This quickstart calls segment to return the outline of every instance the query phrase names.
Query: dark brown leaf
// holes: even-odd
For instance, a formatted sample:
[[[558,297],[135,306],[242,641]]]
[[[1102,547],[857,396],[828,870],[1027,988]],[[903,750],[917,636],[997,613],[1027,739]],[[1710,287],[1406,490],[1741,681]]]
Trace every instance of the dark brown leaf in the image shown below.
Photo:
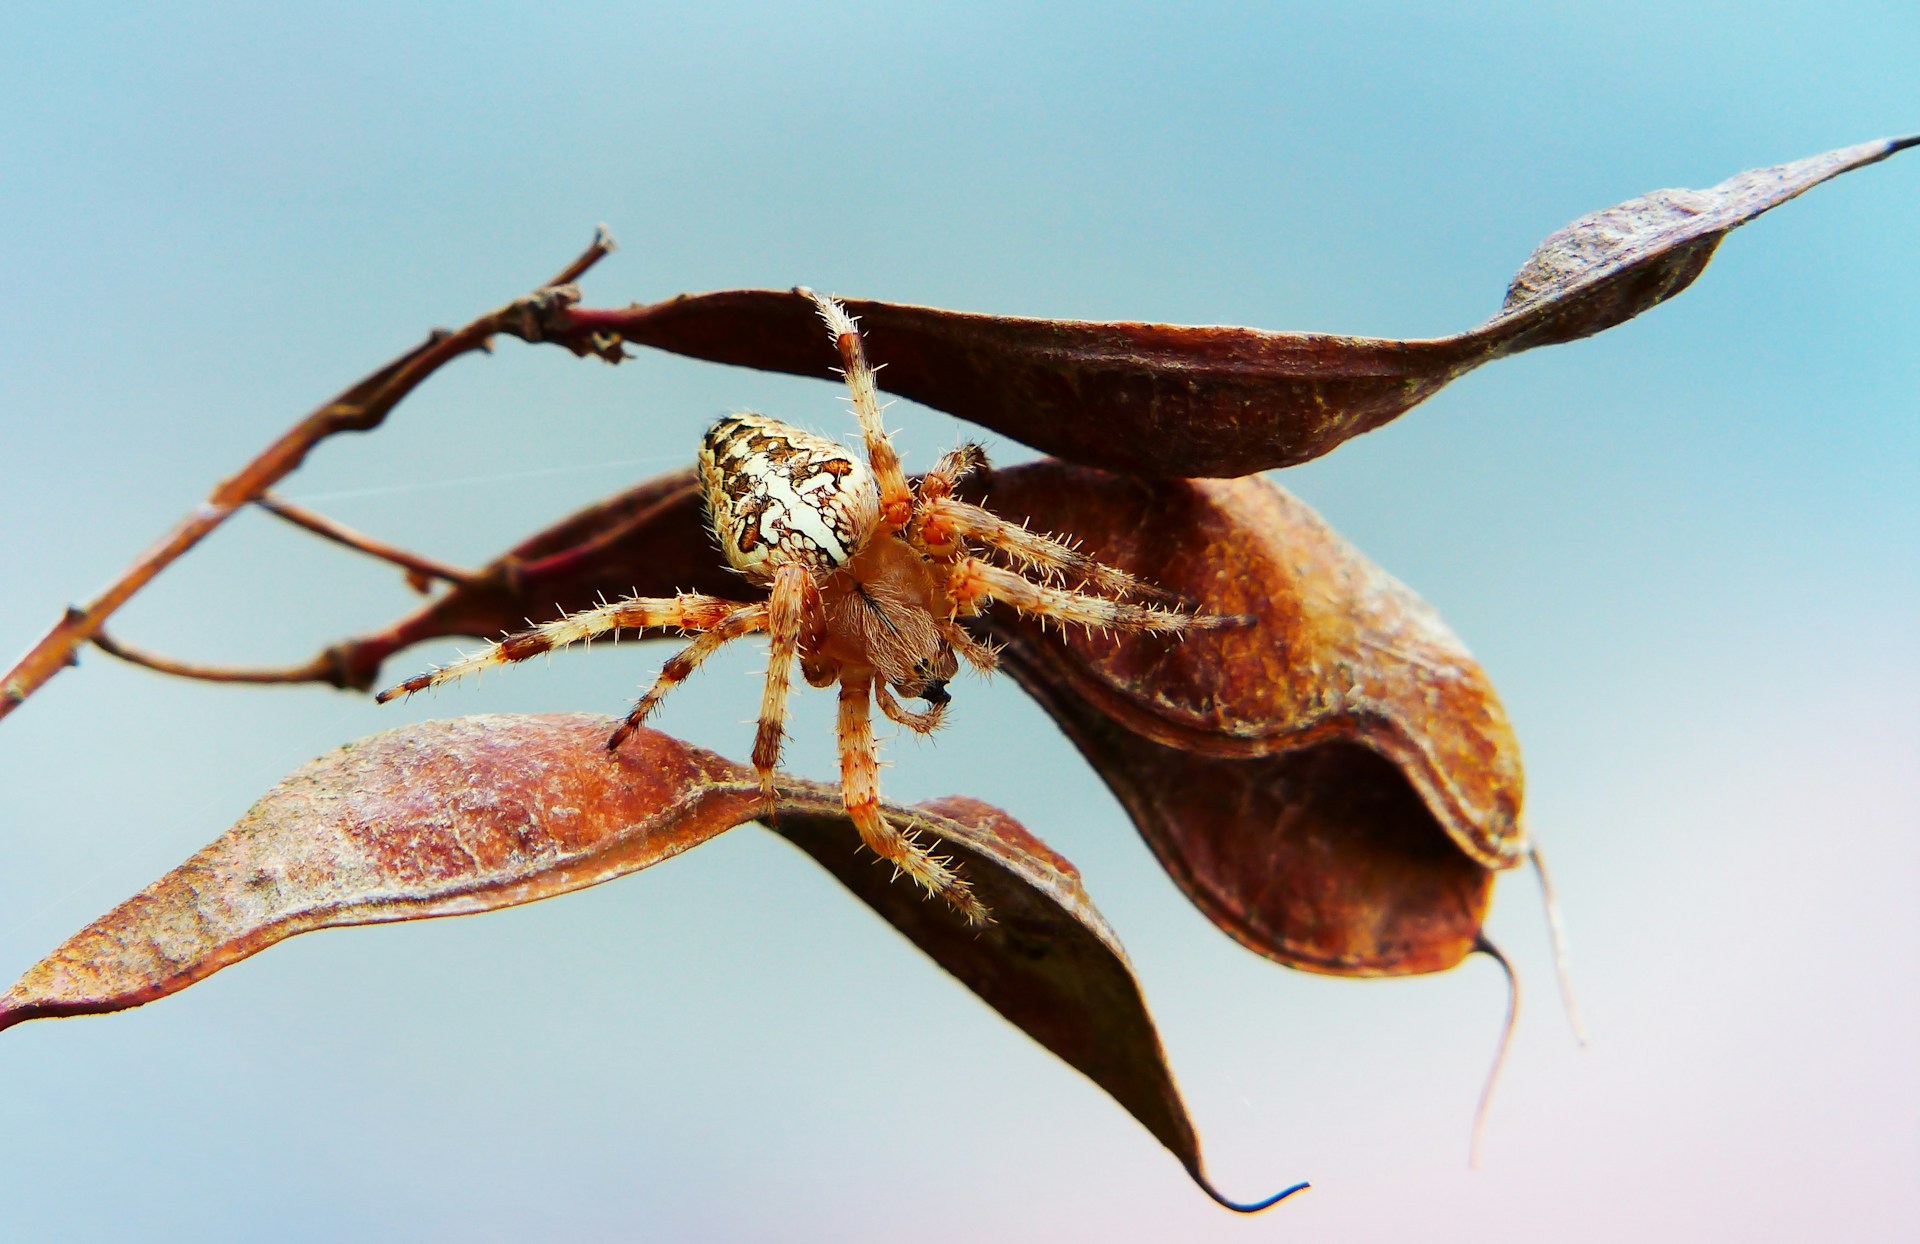
[[[1117,937],[1088,900],[1077,870],[1005,813],[971,798],[950,797],[917,805],[924,825],[958,855],[977,893],[993,913],[994,923],[981,933],[970,929],[945,905],[926,900],[852,849],[851,827],[837,813],[783,813],[776,828],[952,974],[1022,1030],[1098,1084],[1179,1158],[1197,1184],[1219,1203],[1241,1211],[1257,1210],[1305,1186],[1297,1185],[1270,1199],[1246,1205],[1227,1200],[1210,1184],[1202,1168],[1196,1132],[1178,1093],[1146,1005]]]
[[[1307,507],[1267,481],[1142,480],[1043,461],[991,473],[989,503],[1007,516],[1080,538],[1091,552],[1218,612],[1251,614],[1256,624],[1184,639],[1063,635],[995,614],[1010,671],[1055,717],[1115,791],[1172,876],[1228,933],[1279,962],[1320,971],[1375,975],[1442,970],[1469,951],[1489,897],[1489,870],[1513,866],[1525,851],[1520,756],[1502,707],[1484,673],[1428,606],[1346,543]],[[690,475],[654,480],[531,539],[487,571],[487,589],[458,588],[387,629],[334,647],[331,659],[352,685],[369,686],[388,657],[409,643],[450,634],[490,635],[590,603],[604,590],[666,595],[679,586],[738,597],[744,586],[718,566]]]
[[[0,1030],[28,1019],[116,1011],[164,997],[294,934],[322,928],[472,913],[525,903],[607,881],[667,859],[759,814],[759,791],[750,770],[656,732],[642,729],[614,756],[604,746],[616,720],[589,714],[538,717],[480,716],[408,726],[347,746],[302,768],[266,795],[230,831],[144,891],[78,933],[24,975],[0,1001]],[[834,788],[794,782],[781,788],[780,831],[1003,1015],[1109,1093],[1171,1151],[1208,1194],[1235,1209],[1205,1179],[1196,1136],[1139,989],[1117,939],[1088,899],[1074,868],[1001,811],[958,797],[895,812],[957,858],[996,921],[982,933],[864,856]]]
[[[1067,461],[1153,476],[1236,476],[1307,461],[1404,413],[1453,379],[1491,360],[1538,346],[1582,337],[1623,322],[1681,291],[1700,274],[1725,233],[1826,180],[1920,142],[1908,137],[1875,141],[1736,176],[1706,190],[1661,190],[1579,219],[1546,239],[1520,270],[1498,315],[1470,331],[1438,339],[1398,340],[1235,328],[1050,320],[973,314],[870,300],[844,300],[862,324],[883,388],[988,427]],[[825,378],[837,361],[807,300],[790,291],[734,289],[615,309],[558,308],[542,330],[580,350],[611,354],[619,340],[710,360]]]
[[[1058,685],[1017,659],[1012,669],[1109,784],[1174,881],[1211,920],[1246,947],[1291,967],[1346,976],[1405,975],[1449,969],[1474,950],[1491,895],[1493,872],[1458,849],[1442,832],[1401,769],[1361,744],[1330,740],[1297,751],[1256,758],[1213,757],[1167,747],[1128,731],[1073,695],[1056,696]]]

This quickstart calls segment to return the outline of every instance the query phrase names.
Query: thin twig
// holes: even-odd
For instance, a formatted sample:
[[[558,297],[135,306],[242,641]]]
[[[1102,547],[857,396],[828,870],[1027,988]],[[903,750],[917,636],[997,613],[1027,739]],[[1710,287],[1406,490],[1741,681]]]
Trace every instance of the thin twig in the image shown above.
[[[1547,919],[1557,981],[1565,1012],[1578,1045],[1585,1048],[1589,1043],[1589,1036],[1573,988],[1570,958],[1561,909],[1543,856],[1536,842],[1529,850],[1529,859],[1533,866],[1538,882]]]
[[[557,275],[546,283],[545,288],[573,284],[602,258],[617,249],[617,244],[607,226],[603,223],[596,226],[594,238],[585,251]]]
[[[304,664],[284,667],[241,667],[194,663],[166,656],[122,642],[101,629],[91,637],[91,642],[105,652],[133,664],[165,674],[211,682],[261,684],[292,684],[316,682],[343,687],[350,685],[332,651],[323,652]]]
[[[457,585],[472,585],[479,579],[475,574],[402,548],[361,532],[267,491],[254,500],[257,506],[326,539],[406,569],[409,583],[425,592],[434,579]]]
[[[84,608],[72,608],[0,681],[0,717],[4,717],[64,668],[74,663],[76,649],[96,636],[108,618],[154,577],[207,536],[239,508],[255,500],[299,466],[316,444],[341,432],[370,430],[378,426],[393,407],[441,366],[470,351],[488,349],[493,336],[504,332],[532,342],[546,339],[541,326],[560,308],[579,299],[571,283],[614,247],[603,227],[586,249],[551,282],[453,332],[436,331],[428,339],[308,414],[234,475],[214,488],[206,501],[189,513]]]
[[[1508,992],[1506,1014],[1495,1056],[1487,1074],[1475,1112],[1470,1140],[1469,1167],[1477,1169],[1480,1163],[1485,1129],[1494,1095],[1508,1056],[1516,1029],[1520,1002],[1520,991],[1518,978],[1510,960],[1482,933],[1476,940],[1474,951],[1490,957],[1504,974]]]

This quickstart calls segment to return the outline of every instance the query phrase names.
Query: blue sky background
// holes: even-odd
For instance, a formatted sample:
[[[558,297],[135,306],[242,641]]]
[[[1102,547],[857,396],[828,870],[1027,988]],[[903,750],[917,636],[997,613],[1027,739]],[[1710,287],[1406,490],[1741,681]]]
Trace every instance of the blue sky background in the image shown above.
[[[1218,1211],[1117,1107],[946,979],[788,847],[750,828],[624,883],[500,915],[301,937],[161,1003],[122,1016],[29,1025],[0,1036],[0,1221],[13,1239],[1347,1239],[1890,1238],[1920,1213],[1919,915],[1919,633],[1920,155],[1834,182],[1733,235],[1695,289],[1605,336],[1500,362],[1283,482],[1440,608],[1501,685],[1528,757],[1529,813],[1556,865],[1594,1046],[1576,1051],[1558,1014],[1533,885],[1505,878],[1490,926],[1527,978],[1527,1008],[1478,1173],[1465,1166],[1470,1113],[1501,1017],[1501,983],[1484,961],[1427,979],[1357,983],[1288,972],[1237,948],[1187,905],[1053,726],[1010,685],[967,684],[938,743],[891,742],[887,792],[907,801],[959,790],[1004,806],[1077,863],[1135,960],[1222,1187],[1248,1197],[1308,1176],[1316,1190],[1251,1223]],[[579,7],[537,18],[513,6],[141,7],[16,15],[0,66],[0,655],[9,659],[312,404],[440,324],[457,323],[551,273],[604,219],[624,244],[589,280],[598,304],[738,285],[793,285],[986,311],[1433,336],[1484,319],[1535,242],[1580,213],[1920,125],[1920,14],[1907,4],[1327,7],[974,5]],[[624,707],[664,651],[628,645],[385,709],[333,692],[188,686],[90,655],[0,726],[0,965],[9,976],[220,832],[282,774],[335,745],[416,716]],[[749,406],[833,431],[845,419],[831,387],[648,354],[617,370],[511,344],[441,374],[373,437],[331,441],[283,490],[352,524],[454,561],[478,562],[523,533],[635,479],[683,464],[716,413]],[[280,663],[410,606],[396,576],[254,516],[234,521],[117,618],[118,633],[183,655]],[[662,727],[743,756],[763,657],[742,645],[669,703]],[[802,697],[790,767],[831,776],[829,696]],[[908,464],[925,466],[961,427],[906,403],[893,411]]]

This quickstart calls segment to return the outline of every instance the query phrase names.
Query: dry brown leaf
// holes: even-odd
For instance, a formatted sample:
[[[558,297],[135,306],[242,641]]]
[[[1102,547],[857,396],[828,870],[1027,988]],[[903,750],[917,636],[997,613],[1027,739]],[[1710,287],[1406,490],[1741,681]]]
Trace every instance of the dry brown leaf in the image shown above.
[[[861,324],[883,388],[985,426],[1064,460],[1120,471],[1163,476],[1236,476],[1307,461],[1395,418],[1458,377],[1495,358],[1600,332],[1650,309],[1693,283],[1727,232],[1834,176],[1876,162],[1920,141],[1913,136],[1869,142],[1734,176],[1707,190],[1659,190],[1579,219],[1547,237],[1515,276],[1499,314],[1471,330],[1441,339],[1399,340],[1225,327],[1053,320],[965,313],[880,301],[845,299]],[[790,291],[734,290],[673,297],[658,303],[609,309],[556,306],[536,335],[613,359],[627,341],[721,362],[825,378],[832,360],[808,300]]]
[[[1249,614],[1254,625],[1177,640],[1059,634],[996,611],[990,619],[1012,673],[1054,716],[1117,794],[1172,876],[1221,928],[1254,949],[1290,966],[1359,975],[1404,974],[1449,968],[1471,949],[1490,895],[1490,870],[1513,866],[1525,853],[1519,749],[1491,683],[1429,607],[1350,546],[1305,506],[1268,481],[1146,481],[1049,461],[993,472],[986,487],[997,512],[1080,538],[1088,551],[1218,612]],[[681,588],[738,596],[742,587],[713,554],[690,474],[650,481],[526,541],[483,573],[479,587],[459,587],[384,630],[334,646],[312,665],[344,685],[369,687],[395,651],[424,639],[457,634],[490,635],[591,603],[612,584],[651,596]]]
[[[1046,630],[1006,612],[992,615],[1012,673],[1042,703],[1120,798],[1170,874],[1215,922],[1249,947],[1292,966],[1351,975],[1407,974],[1450,968],[1475,947],[1495,870],[1517,865],[1526,851],[1519,749],[1491,682],[1427,604],[1360,554],[1306,506],[1267,480],[1140,480],[1051,462],[994,474],[988,500],[996,512],[1054,531],[1070,520],[1094,555],[1219,612],[1248,614],[1253,625],[1176,640]]]
[[[480,716],[403,727],[344,747],[300,769],[267,794],[231,830],[154,884],[78,933],[27,972],[0,1001],[0,1030],[29,1019],[116,1011],[164,997],[289,936],[323,928],[473,913],[551,897],[647,868],[759,815],[759,791],[751,770],[651,730],[641,730],[614,756],[604,747],[616,719],[584,715]],[[895,811],[956,857],[997,921],[982,933],[874,865],[831,787],[792,782],[781,787],[779,830],[1003,1015],[1104,1089],[1174,1153],[1197,1183],[1223,1205],[1250,1212],[1280,1198],[1243,1206],[1222,1198],[1204,1177],[1197,1139],[1137,983],[1115,936],[1087,898],[1076,870],[1004,813],[976,801],[955,798]]]
[[[26,973],[0,1003],[0,1028],[32,1018],[117,1011],[173,993],[286,937],[315,929],[485,911],[564,893],[648,867],[757,815],[757,789],[737,765],[654,732],[610,759],[604,745],[612,724],[582,715],[541,718],[479,716],[396,729],[341,748],[296,771],[255,804],[231,830],[143,892],[83,930]]]

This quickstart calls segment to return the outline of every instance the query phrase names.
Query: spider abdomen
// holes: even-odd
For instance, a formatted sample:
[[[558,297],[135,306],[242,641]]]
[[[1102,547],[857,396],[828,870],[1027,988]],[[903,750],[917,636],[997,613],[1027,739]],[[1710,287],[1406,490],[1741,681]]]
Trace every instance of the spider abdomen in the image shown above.
[[[872,472],[859,456],[836,442],[762,415],[742,413],[725,416],[706,433],[699,456],[699,471],[711,524],[729,564],[753,581],[769,581],[782,564],[799,564],[821,575],[835,571],[863,546],[878,521],[879,495]]]

